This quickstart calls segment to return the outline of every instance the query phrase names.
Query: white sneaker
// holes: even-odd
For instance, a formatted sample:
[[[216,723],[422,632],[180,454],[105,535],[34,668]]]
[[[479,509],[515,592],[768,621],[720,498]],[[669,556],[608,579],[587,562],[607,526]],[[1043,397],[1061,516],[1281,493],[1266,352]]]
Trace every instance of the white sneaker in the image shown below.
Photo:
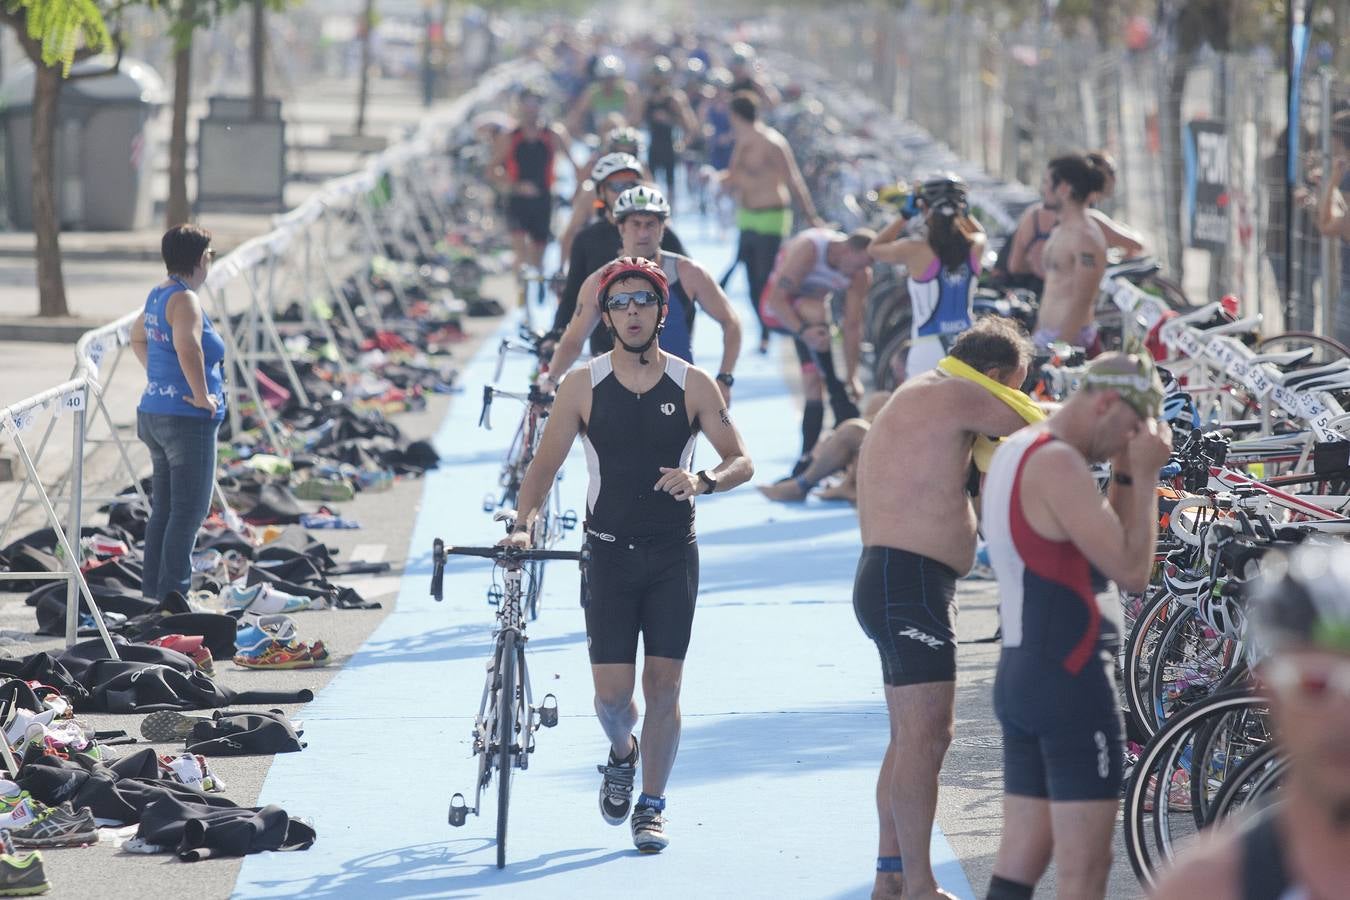
[[[33,724],[49,725],[57,715],[57,709],[48,709],[40,713],[34,713],[26,709],[18,708],[14,712],[14,717],[5,728],[5,737],[11,745],[15,745],[24,739],[28,732],[29,726]]]

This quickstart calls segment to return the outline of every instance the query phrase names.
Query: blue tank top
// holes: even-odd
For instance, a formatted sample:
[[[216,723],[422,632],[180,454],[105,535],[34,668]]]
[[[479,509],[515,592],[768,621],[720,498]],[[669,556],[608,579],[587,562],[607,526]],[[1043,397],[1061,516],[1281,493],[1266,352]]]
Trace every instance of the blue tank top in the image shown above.
[[[973,249],[970,259],[955,270],[947,270],[937,258],[919,278],[909,275],[908,286],[912,309],[912,334],[914,338],[935,336],[953,339],[972,325],[972,301],[981,262]]]
[[[688,258],[668,251],[661,251],[661,265],[667,276],[669,287],[669,295],[667,315],[659,340],[661,349],[687,362],[692,362],[692,330],[696,309],[694,301],[690,298],[680,282],[678,266],[679,261]]]
[[[167,303],[174,294],[188,287],[175,278],[170,285],[152,289],[146,301],[144,313],[147,342],[147,386],[138,405],[138,411],[157,414],[204,418],[211,418],[209,411],[192,406],[187,399],[192,393],[173,344],[173,332],[166,315]],[[224,380],[223,363],[225,352],[224,342],[214,329],[209,318],[203,309],[202,345],[204,357],[207,392],[219,401],[215,421],[223,420],[225,413]]]

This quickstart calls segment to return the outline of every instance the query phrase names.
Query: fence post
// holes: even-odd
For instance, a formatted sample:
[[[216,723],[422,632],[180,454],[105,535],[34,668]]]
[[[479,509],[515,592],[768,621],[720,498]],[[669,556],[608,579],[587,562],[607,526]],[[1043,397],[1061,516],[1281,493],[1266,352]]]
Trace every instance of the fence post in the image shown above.
[[[1337,321],[1336,308],[1339,300],[1340,290],[1339,256],[1336,245],[1339,239],[1331,235],[1320,235],[1321,277],[1321,333],[1334,338],[1341,339],[1336,327]],[[1327,65],[1320,68],[1320,113],[1321,117],[1320,144],[1322,177],[1324,181],[1330,178],[1332,158],[1332,70]]]
[[[73,413],[72,463],[70,482],[69,515],[66,531],[76,555],[66,561],[73,575],[67,582],[66,628],[65,633],[66,647],[73,646],[77,639],[80,595],[75,575],[80,569],[80,553],[82,544],[81,513],[83,482],[83,448],[85,433],[85,409],[89,402],[87,381],[78,407]]]

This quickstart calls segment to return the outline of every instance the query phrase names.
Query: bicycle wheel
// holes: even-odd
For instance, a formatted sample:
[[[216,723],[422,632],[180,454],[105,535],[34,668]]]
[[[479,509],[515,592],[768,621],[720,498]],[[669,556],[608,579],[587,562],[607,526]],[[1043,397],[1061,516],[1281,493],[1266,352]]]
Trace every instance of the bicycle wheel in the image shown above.
[[[1171,309],[1184,313],[1194,309],[1195,305],[1187,296],[1179,283],[1159,273],[1155,272],[1140,279],[1137,285],[1143,292],[1159,298],[1166,302]]]
[[[1143,886],[1150,889],[1154,883],[1154,870],[1172,856],[1172,845],[1177,836],[1195,831],[1189,793],[1181,794],[1173,791],[1175,773],[1182,772],[1189,776],[1189,751],[1196,732],[1230,715],[1265,711],[1268,702],[1243,687],[1216,693],[1168,719],[1143,750],[1128,782],[1124,807],[1124,824],[1126,847],[1132,868]],[[1178,813],[1179,818],[1174,824],[1169,818]]]
[[[1178,607],[1174,597],[1164,589],[1158,589],[1145,602],[1130,631],[1123,655],[1121,679],[1125,691],[1127,708],[1133,729],[1144,736],[1151,736],[1157,731],[1157,722],[1149,695],[1150,672],[1148,666],[1158,642]]]
[[[1263,746],[1241,763],[1225,781],[1211,802],[1208,818],[1208,825],[1212,825],[1250,806],[1262,808],[1273,799],[1273,791],[1277,787],[1287,765],[1287,758],[1281,754],[1276,743],[1272,741]]]
[[[873,384],[876,390],[889,392],[899,387],[905,376],[908,353],[911,341],[907,322],[904,330],[894,335],[877,355],[874,363]]]
[[[515,632],[508,629],[502,633],[499,658],[501,688],[498,698],[497,731],[498,802],[497,807],[497,868],[504,868],[506,861],[506,846],[510,791],[513,771],[512,748],[516,739],[517,722],[515,713],[516,671]]]
[[[1309,332],[1291,331],[1263,339],[1256,344],[1255,352],[1260,354],[1292,351],[1311,348],[1314,352],[1307,365],[1324,365],[1343,359],[1350,358],[1350,348],[1335,339]]]

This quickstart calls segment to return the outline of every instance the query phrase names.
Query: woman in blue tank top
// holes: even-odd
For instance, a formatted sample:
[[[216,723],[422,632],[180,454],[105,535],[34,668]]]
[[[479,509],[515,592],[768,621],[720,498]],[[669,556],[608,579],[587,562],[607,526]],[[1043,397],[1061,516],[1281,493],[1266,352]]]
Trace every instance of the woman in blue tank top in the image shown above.
[[[197,293],[205,280],[214,253],[209,232],[194,225],[178,225],[164,234],[161,250],[169,276],[150,291],[143,312],[132,326],[131,341],[133,350],[147,370],[147,386],[138,406],[137,434],[149,449],[153,467],[150,517],[145,538],[142,594],[157,602],[173,591],[188,592],[191,573],[191,557],[197,532],[208,511],[215,475],[217,430],[225,414],[224,365],[225,346],[204,311]]]

